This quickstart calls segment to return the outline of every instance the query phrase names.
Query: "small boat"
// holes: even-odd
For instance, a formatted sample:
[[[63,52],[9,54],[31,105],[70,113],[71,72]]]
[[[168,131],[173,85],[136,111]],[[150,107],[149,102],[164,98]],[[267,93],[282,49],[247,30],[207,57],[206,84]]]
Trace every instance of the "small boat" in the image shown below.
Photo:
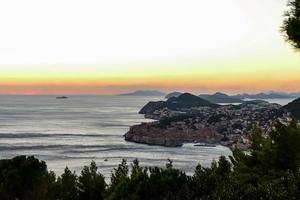
[[[63,96],[60,96],[56,97],[56,99],[67,99],[69,97]]]

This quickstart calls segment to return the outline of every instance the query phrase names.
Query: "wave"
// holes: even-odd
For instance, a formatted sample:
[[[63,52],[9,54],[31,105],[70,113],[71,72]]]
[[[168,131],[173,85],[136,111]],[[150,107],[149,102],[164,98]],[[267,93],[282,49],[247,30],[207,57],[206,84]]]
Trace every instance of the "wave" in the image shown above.
[[[54,150],[54,149],[63,151],[63,153],[84,153],[92,151],[96,151],[100,152],[107,151],[127,151],[125,150],[131,151],[135,151],[139,149],[141,148],[139,148],[130,146],[116,145],[77,145],[55,144],[53,145],[36,145],[28,146],[30,145],[24,146],[4,145],[0,146],[0,151],[11,151],[15,150],[19,151],[26,150]]]
[[[55,133],[51,133],[47,134],[41,133],[0,133],[0,139],[23,138],[37,138],[54,137],[120,137],[120,135],[116,134],[77,134],[61,133],[63,134]]]

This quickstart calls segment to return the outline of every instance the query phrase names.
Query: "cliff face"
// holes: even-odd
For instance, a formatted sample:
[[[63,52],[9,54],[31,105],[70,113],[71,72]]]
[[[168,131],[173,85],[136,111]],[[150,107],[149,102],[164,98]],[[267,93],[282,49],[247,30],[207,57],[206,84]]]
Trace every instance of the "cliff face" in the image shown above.
[[[145,123],[138,125],[132,126],[129,131],[125,135],[125,140],[140,143],[152,145],[159,145],[166,146],[170,147],[181,146],[185,143],[201,142],[206,143],[210,143],[214,144],[220,142],[223,136],[219,134],[212,128],[203,128],[199,130],[182,130],[173,128],[167,129],[158,127],[152,124]]]

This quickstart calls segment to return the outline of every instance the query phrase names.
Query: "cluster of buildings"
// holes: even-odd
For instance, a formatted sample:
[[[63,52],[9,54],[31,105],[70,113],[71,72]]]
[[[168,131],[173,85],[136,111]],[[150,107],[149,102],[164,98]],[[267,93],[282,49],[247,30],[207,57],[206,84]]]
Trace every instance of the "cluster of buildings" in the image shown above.
[[[148,117],[158,119],[161,121],[154,123],[164,129],[169,129],[181,131],[184,130],[188,133],[189,131],[194,132],[198,130],[200,131],[206,128],[209,128],[213,130],[218,134],[222,135],[223,137],[221,144],[228,146],[237,146],[242,149],[247,147],[249,142],[246,135],[255,127],[260,128],[265,133],[269,132],[273,127],[274,123],[276,120],[286,124],[292,120],[290,114],[283,110],[280,105],[270,103],[263,101],[249,101],[251,102],[246,102],[239,105],[227,105],[216,108],[206,107],[195,107],[187,109],[171,110],[166,108],[154,111],[152,115],[148,115]]]

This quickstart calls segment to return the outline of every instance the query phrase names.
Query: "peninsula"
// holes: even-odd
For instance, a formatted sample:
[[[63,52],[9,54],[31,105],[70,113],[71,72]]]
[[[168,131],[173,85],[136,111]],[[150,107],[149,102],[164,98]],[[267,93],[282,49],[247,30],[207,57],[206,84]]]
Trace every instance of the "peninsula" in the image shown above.
[[[150,102],[143,107],[139,113],[144,114],[146,118],[153,119],[157,121],[132,126],[129,131],[125,134],[125,140],[140,143],[155,145],[160,145],[172,147],[181,146],[185,143],[195,143],[218,144],[230,147],[237,147],[241,149],[246,149],[249,145],[248,134],[254,127],[258,127],[262,129],[264,133],[268,133],[272,128],[276,120],[285,123],[290,122],[293,118],[290,111],[278,104],[270,103],[262,100],[246,101],[238,105],[226,105],[222,106],[208,101],[197,96],[188,93],[184,93],[177,97],[171,97],[166,101]]]

